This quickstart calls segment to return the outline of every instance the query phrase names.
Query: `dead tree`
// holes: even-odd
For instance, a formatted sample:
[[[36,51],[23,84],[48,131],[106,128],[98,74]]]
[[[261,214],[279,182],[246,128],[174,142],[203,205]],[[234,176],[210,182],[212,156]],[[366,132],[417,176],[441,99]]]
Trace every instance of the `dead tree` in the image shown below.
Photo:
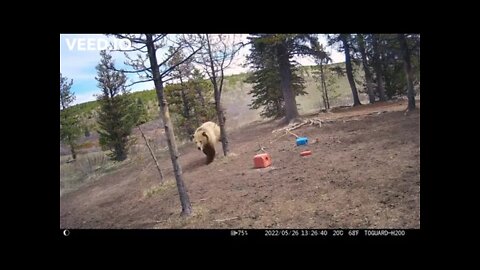
[[[145,141],[147,148],[148,148],[151,155],[154,161],[160,176],[161,181],[163,182],[163,178],[164,179],[162,171],[159,165],[154,153],[149,144],[147,139],[140,126],[141,125],[137,125],[138,128],[141,133],[141,134]]]

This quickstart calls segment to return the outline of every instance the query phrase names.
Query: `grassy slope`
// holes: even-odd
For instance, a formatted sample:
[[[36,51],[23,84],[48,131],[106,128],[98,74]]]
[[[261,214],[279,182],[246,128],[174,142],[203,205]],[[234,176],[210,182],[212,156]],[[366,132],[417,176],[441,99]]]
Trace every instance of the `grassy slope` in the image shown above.
[[[107,160],[104,152],[101,152],[98,143],[98,134],[94,131],[96,124],[96,111],[99,105],[97,101],[92,101],[77,105],[72,107],[78,114],[84,125],[88,125],[92,135],[88,138],[81,136],[78,142],[78,162],[69,164],[65,162],[70,158],[70,152],[68,147],[60,145],[61,173],[61,177],[64,181],[62,190],[70,190],[74,189],[83,182],[96,179],[104,173],[104,168],[110,168],[113,163]],[[260,110],[250,110],[247,105],[251,102],[251,98],[248,92],[252,89],[252,85],[243,82],[249,74],[243,73],[229,76],[225,78],[224,89],[222,95],[222,102],[223,106],[227,111],[227,128],[233,130],[246,124],[261,119],[259,116]],[[303,67],[303,74],[308,95],[297,97],[298,109],[301,114],[317,111],[324,107],[319,106],[321,101],[320,92],[312,75],[312,67]],[[351,91],[346,77],[339,77],[336,83],[337,88],[336,92],[340,95],[336,102],[331,101],[331,106],[346,105],[351,104]],[[164,138],[161,134],[158,121],[151,121],[143,126],[144,131],[150,140],[152,147],[156,146],[161,147],[165,146],[166,142],[162,141]],[[148,110],[152,119],[158,118],[158,109],[156,95],[154,90],[131,93],[137,98],[140,98],[148,106]],[[140,146],[144,143],[139,134],[137,135],[141,143],[136,148],[130,151],[140,151],[148,160],[149,154]],[[159,155],[163,152],[156,148],[155,153]]]
[[[243,82],[249,74],[243,73],[225,77],[224,89],[222,96],[222,101],[223,105],[227,110],[227,114],[234,127],[259,119],[259,111],[255,111],[248,108],[251,98],[247,93],[252,89],[251,85]],[[301,114],[319,110],[321,106],[321,98],[317,83],[312,76],[312,67],[307,66],[301,68],[306,84],[307,95],[297,97],[298,109]],[[75,110],[79,114],[82,124],[87,126],[93,131],[96,127],[96,111],[99,106],[97,101],[92,101],[73,106],[71,110]],[[331,106],[347,105],[352,103],[351,93],[347,78],[345,76],[337,78],[336,85],[336,91],[339,97],[331,102]],[[149,113],[152,119],[158,118],[158,108],[155,90],[147,90],[132,93],[134,97],[139,98],[146,104]],[[356,77],[360,79],[360,72],[357,72]],[[340,65],[344,66],[344,63],[340,63],[335,65]]]

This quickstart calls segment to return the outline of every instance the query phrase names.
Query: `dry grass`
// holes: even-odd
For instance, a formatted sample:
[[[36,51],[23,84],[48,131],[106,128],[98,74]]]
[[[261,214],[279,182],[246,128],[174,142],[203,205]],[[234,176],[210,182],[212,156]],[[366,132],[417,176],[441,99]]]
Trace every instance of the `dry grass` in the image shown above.
[[[85,149],[92,148],[96,146],[97,146],[95,142],[93,141],[86,141],[86,142],[81,144],[76,147],[79,149]]]
[[[176,183],[174,179],[173,178],[165,180],[163,183],[155,185],[149,188],[143,192],[144,197],[148,197],[147,198],[157,194],[160,194],[165,191],[176,187]]]
[[[76,161],[66,162],[70,160],[70,156],[60,156],[60,194],[61,196],[66,193],[75,190],[85,183],[93,181],[97,179],[102,175],[115,169],[120,164],[109,160],[104,152],[94,152],[90,153],[82,154],[77,155]]]
[[[203,222],[208,222],[214,220],[209,210],[205,207],[200,205],[192,205],[192,215],[185,217],[178,215],[173,215],[165,220],[158,222],[158,225],[154,226],[153,229],[164,229],[179,228],[200,229],[204,229],[203,227],[196,225]]]
[[[84,153],[80,152],[77,156],[76,161],[71,162],[71,155],[60,156],[60,194],[62,195],[77,189],[84,184],[98,179],[102,176],[116,169],[129,163],[144,163],[152,160],[151,155],[143,140],[144,139],[138,140],[130,147],[128,157],[125,161],[117,162],[110,160],[106,153],[108,152],[92,152]],[[160,148],[155,141],[150,142],[150,143],[158,160],[168,156],[168,149]]]
[[[219,152],[221,153],[217,154],[217,159],[221,161],[223,163],[221,164],[226,164],[230,162],[235,159],[238,155],[238,154],[231,152],[226,156],[223,155],[223,152]]]

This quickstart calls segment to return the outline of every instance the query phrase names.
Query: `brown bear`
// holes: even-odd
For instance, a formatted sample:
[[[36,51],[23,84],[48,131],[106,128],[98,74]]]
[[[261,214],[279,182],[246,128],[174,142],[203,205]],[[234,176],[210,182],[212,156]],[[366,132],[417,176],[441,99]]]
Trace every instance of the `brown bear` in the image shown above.
[[[210,164],[214,160],[216,152],[215,149],[215,144],[221,141],[220,131],[220,127],[214,122],[209,121],[202,124],[201,126],[197,128],[193,136],[193,141],[196,143],[198,150],[202,151],[207,157],[206,164]]]

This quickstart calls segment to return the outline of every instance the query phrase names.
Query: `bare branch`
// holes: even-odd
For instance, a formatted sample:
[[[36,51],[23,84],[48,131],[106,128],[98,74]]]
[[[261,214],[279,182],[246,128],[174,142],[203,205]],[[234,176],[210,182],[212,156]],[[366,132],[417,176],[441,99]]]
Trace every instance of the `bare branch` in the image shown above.
[[[222,72],[223,71],[225,59],[228,57],[228,53],[227,46],[223,39],[222,40],[220,36],[219,37],[220,41],[223,46],[223,51],[220,53],[222,54],[221,59],[221,63],[219,64],[219,68]]]
[[[141,35],[140,38],[137,38],[133,35],[128,35],[116,34],[117,38],[121,38],[130,40],[133,43],[146,44],[146,40],[142,39],[141,40]]]
[[[116,52],[132,52],[139,51],[143,53],[147,53],[147,50],[142,50],[147,46],[145,45],[144,45],[140,47],[136,47],[132,44],[133,49],[121,49],[115,50],[113,49],[109,51]]]
[[[179,46],[176,50],[167,57],[167,59],[166,59],[160,63],[159,62],[158,66],[162,66],[166,64],[172,57],[174,57],[175,54],[182,49],[184,48],[181,46]],[[178,63],[177,65],[173,66],[175,67],[179,65]]]
[[[114,69],[110,69],[112,70],[125,73],[138,73],[146,71],[151,71],[151,68],[147,68],[139,70],[128,70],[113,68]]]
[[[221,97],[221,95],[223,88],[224,74],[224,70],[223,68],[219,69],[221,70],[221,76],[219,88],[219,94]]]
[[[144,57],[146,58],[142,58],[142,55],[138,53],[136,59],[132,59],[127,53],[124,53],[125,57],[126,59],[127,57],[127,61],[124,62],[124,64],[132,67],[135,71],[131,72],[130,71],[126,73],[135,73],[136,70],[138,72],[151,71],[151,67],[146,67],[145,61],[147,60],[147,56]]]
[[[168,35],[166,34],[161,34],[158,36],[154,38],[156,39],[153,39],[153,43],[154,43],[162,39]]]
[[[174,65],[170,67],[162,73],[161,72],[161,77],[162,77],[167,74],[172,70],[178,66],[189,60],[189,59],[199,51],[203,48],[202,47],[201,45],[200,47],[187,57],[175,65]]]
[[[152,73],[144,72],[144,74],[140,74],[138,75],[140,79],[153,79],[153,76],[150,74]]]
[[[164,83],[172,80],[176,78],[173,77],[168,78],[164,79],[166,78],[162,78],[162,82],[164,82]]]
[[[183,34],[181,38],[177,38],[181,41],[174,40],[168,37],[166,38],[168,42],[169,42],[180,47],[181,46],[186,44],[189,45],[191,44],[187,42],[186,43],[186,39]]]
[[[244,47],[246,45],[242,42],[235,44],[237,45],[241,45],[236,49],[234,49],[231,53],[231,57],[229,63],[224,67],[227,68],[228,68],[232,62],[234,58],[234,57],[240,50],[240,49]],[[235,45],[234,46],[235,48]]]
[[[143,80],[134,82],[124,87],[127,88],[136,84],[142,83],[146,82],[153,81],[153,79],[146,79],[148,80]]]
[[[216,64],[219,68],[217,71],[220,71],[221,68],[225,69],[229,67],[232,63],[234,59],[236,54],[245,46],[252,42],[246,43],[241,42],[235,43],[235,40],[232,41],[232,48],[229,52],[229,46],[221,36],[219,36],[219,40],[217,44],[220,43],[223,48],[220,49],[220,55],[219,55],[213,59]],[[224,63],[227,61],[227,64]]]

